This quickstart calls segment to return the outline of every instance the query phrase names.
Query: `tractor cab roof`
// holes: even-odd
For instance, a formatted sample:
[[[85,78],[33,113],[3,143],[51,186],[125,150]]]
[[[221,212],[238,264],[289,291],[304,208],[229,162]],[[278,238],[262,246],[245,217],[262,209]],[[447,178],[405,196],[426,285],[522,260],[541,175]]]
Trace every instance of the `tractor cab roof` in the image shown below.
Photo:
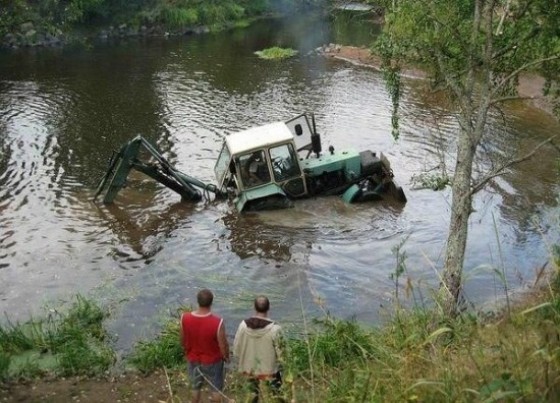
[[[225,141],[231,155],[238,155],[252,150],[266,147],[280,143],[284,143],[293,140],[294,136],[288,127],[284,122],[276,122],[257,127],[252,128],[231,134],[225,137]]]

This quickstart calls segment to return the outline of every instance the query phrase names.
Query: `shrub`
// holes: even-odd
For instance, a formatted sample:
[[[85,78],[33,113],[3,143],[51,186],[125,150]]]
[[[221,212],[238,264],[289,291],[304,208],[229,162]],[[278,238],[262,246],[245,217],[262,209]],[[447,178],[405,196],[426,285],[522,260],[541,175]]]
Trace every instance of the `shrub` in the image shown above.
[[[197,10],[193,8],[172,8],[168,7],[170,8],[165,8],[162,12],[162,17],[163,23],[167,25],[172,28],[182,28],[186,27],[193,26],[199,23],[199,14]]]

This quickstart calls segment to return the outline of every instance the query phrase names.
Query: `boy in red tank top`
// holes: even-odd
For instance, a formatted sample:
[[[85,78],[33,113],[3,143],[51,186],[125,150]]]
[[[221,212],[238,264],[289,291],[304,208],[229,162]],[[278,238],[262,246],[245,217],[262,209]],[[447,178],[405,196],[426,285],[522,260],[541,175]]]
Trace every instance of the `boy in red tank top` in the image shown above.
[[[199,402],[202,387],[206,381],[212,389],[212,401],[221,401],[221,394],[224,384],[224,362],[229,362],[229,346],[226,336],[224,322],[222,318],[212,313],[211,308],[213,300],[213,293],[207,289],[201,289],[197,295],[198,310],[183,313],[181,317],[181,341],[188,364],[188,374],[192,384],[192,402]]]

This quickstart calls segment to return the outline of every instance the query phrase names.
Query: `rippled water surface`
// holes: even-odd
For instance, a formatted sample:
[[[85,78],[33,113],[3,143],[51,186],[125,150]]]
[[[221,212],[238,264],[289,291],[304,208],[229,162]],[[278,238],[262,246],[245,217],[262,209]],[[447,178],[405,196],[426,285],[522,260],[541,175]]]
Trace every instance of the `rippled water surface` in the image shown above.
[[[139,338],[149,336],[165,316],[182,304],[193,304],[197,288],[208,287],[216,291],[216,309],[227,318],[229,334],[249,311],[254,293],[267,293],[272,299],[274,316],[295,330],[302,322],[302,312],[311,318],[326,310],[337,316],[375,322],[390,303],[395,289],[391,276],[397,260],[392,250],[402,243],[409,277],[418,291],[437,284],[436,270],[441,268],[449,216],[450,191],[413,190],[412,176],[445,163],[452,169],[457,126],[443,100],[428,96],[419,83],[409,82],[402,103],[402,137],[395,142],[390,135],[390,103],[379,72],[321,57],[310,51],[327,42],[366,43],[376,30],[349,30],[347,25],[306,18],[287,21],[264,21],[244,30],[167,40],[137,40],[78,49],[39,50],[0,54],[0,310],[20,320],[37,311],[46,303],[55,304],[79,292],[109,303],[114,307],[111,328],[123,349]],[[130,186],[120,193],[113,207],[92,203],[92,195],[113,150],[138,133],[160,147],[164,155],[183,172],[213,183],[212,168],[226,133],[271,121],[285,120],[303,111],[314,111],[324,147],[382,150],[391,160],[397,181],[405,188],[409,201],[404,208],[381,204],[347,205],[335,197],[299,201],[291,210],[241,215],[225,202],[186,204],[175,194],[139,174],[131,175]],[[547,246],[559,240],[558,183],[554,150],[545,147],[536,158],[510,169],[475,197],[466,261],[467,298],[478,305],[500,299],[504,286],[493,271],[505,269],[509,287],[520,290],[535,279],[535,271],[548,260]],[[492,117],[489,129],[493,137],[485,145],[479,170],[488,170],[496,159],[527,151],[560,128],[550,116],[529,106],[518,105]],[[276,45],[298,48],[298,57],[285,61],[263,61],[252,52]]]

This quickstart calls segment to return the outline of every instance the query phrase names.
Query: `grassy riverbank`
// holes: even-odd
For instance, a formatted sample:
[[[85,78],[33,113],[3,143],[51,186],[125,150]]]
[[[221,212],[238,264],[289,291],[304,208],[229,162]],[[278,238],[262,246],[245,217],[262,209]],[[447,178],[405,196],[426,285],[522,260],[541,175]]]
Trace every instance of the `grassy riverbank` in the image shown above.
[[[470,311],[453,320],[442,317],[433,309],[397,310],[387,324],[378,328],[368,328],[351,321],[341,321],[327,316],[302,331],[306,336],[286,339],[283,394],[290,401],[498,401],[557,401],[560,397],[560,289],[558,247],[552,263],[554,275],[549,279],[541,278],[537,288],[516,304],[508,304],[500,313],[481,315]],[[177,317],[170,318],[158,338],[138,344],[132,354],[116,367],[110,341],[101,323],[108,313],[91,301],[78,296],[66,312],[50,311],[46,317],[23,324],[7,324],[0,328],[0,401],[117,401],[188,401],[189,392],[178,336]],[[247,401],[244,381],[235,375],[233,366],[228,373],[225,395],[238,401]]]
[[[24,46],[48,46],[74,42],[81,43],[92,38],[97,39],[106,39],[114,37],[168,35],[180,35],[192,33],[222,30],[229,27],[249,24],[252,19],[266,15],[293,12],[299,8],[314,5],[315,1],[305,0],[282,0],[278,1],[260,0],[215,0],[211,1],[199,0],[70,0],[64,1],[42,0],[0,0],[0,47],[16,48]]]

